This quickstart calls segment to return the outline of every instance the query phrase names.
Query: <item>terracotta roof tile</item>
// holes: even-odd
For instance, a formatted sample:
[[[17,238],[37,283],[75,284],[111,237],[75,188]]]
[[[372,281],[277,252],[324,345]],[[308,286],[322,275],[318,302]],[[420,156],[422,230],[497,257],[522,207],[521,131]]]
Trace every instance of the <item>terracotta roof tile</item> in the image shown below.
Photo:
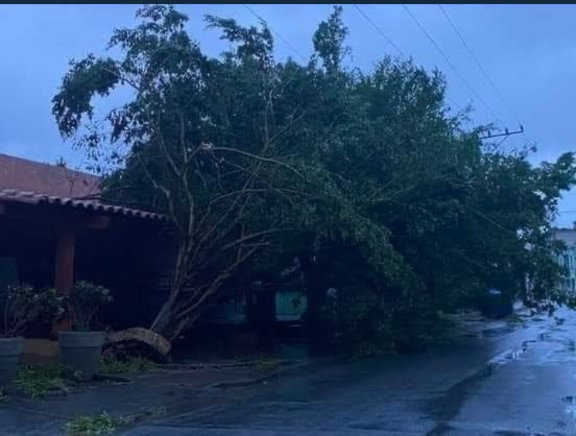
[[[98,195],[100,191],[99,184],[100,178],[94,175],[65,168],[55,165],[46,164],[16,157],[0,154],[0,189],[12,189],[62,197],[79,198]]]
[[[47,204],[109,214],[118,214],[137,218],[159,220],[163,220],[164,216],[154,213],[125,207],[106,204],[99,201],[100,187],[99,188],[100,178],[94,175],[82,172],[70,170],[59,166],[42,163],[6,155],[0,153],[0,202],[15,202],[33,205]]]
[[[14,202],[35,205],[46,204],[98,212],[108,214],[114,214],[143,219],[158,220],[165,220],[164,216],[156,213],[119,206],[111,205],[102,203],[96,200],[78,199],[67,197],[61,197],[35,193],[30,191],[22,191],[11,189],[0,189],[0,202]]]

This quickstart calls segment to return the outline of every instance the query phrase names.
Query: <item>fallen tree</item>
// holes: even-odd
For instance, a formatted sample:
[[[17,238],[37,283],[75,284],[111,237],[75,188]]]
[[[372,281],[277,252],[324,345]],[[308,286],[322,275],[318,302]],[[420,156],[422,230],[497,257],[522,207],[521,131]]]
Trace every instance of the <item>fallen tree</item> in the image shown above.
[[[287,210],[301,197],[306,196],[306,181],[298,169],[294,150],[287,149],[280,139],[303,114],[299,111],[277,115],[273,103],[282,91],[271,56],[272,40],[269,29],[243,29],[232,21],[208,17],[209,25],[220,29],[237,48],[220,60],[208,58],[184,30],[186,18],[170,6],[144,7],[139,13],[144,22],[134,29],[116,30],[110,44],[125,50],[125,59],[88,57],[72,64],[54,101],[54,110],[60,130],[66,136],[78,135],[83,146],[99,155],[105,148],[103,141],[128,145],[122,168],[109,174],[105,188],[109,200],[120,202],[127,200],[161,212],[169,217],[177,252],[170,292],[150,328],[171,340],[193,325],[205,308],[217,298],[221,290],[254,255],[272,244],[279,234],[292,230]],[[115,87],[129,87],[135,96],[131,101],[111,111],[106,117],[111,126],[110,136],[105,138],[101,131],[81,134],[82,120],[92,115],[92,99],[97,95],[108,95]],[[120,157],[115,148],[109,159]]]
[[[445,101],[445,80],[438,71],[429,72],[411,63],[386,57],[368,73],[344,67],[346,29],[338,6],[313,35],[314,54],[306,64],[274,60],[272,35],[264,22],[258,27],[242,27],[233,20],[207,16],[208,26],[219,30],[232,49],[216,57],[207,56],[185,30],[187,18],[170,6],[158,5],[140,9],[141,23],[134,28],[115,30],[110,45],[120,51],[120,58],[90,56],[72,63],[52,104],[61,135],[76,138],[102,168],[109,166],[104,188],[104,200],[151,209],[168,215],[178,247],[171,289],[150,328],[170,341],[191,327],[224,290],[245,287],[256,270],[273,276],[296,256],[311,260],[303,273],[310,303],[307,316],[311,331],[325,321],[320,312],[328,307],[338,339],[371,350],[364,342],[378,343],[378,348],[419,338],[434,329],[419,319],[435,323],[437,310],[460,307],[495,286],[511,298],[521,298],[533,305],[575,304],[556,287],[563,271],[555,262],[559,247],[551,241],[551,225],[561,193],[573,186],[576,172],[572,153],[562,155],[555,162],[534,166],[529,162],[530,148],[510,154],[482,142],[481,135],[489,126],[467,127],[467,113],[452,114]],[[108,130],[95,121],[94,101],[124,87],[131,97],[104,115]],[[340,290],[328,306],[325,296],[328,287]]]
[[[136,356],[149,359],[156,362],[165,362],[172,348],[172,344],[163,336],[148,329],[137,327],[124,330],[112,332],[108,333],[106,339],[102,354],[104,358],[117,359],[121,360],[125,358]]]

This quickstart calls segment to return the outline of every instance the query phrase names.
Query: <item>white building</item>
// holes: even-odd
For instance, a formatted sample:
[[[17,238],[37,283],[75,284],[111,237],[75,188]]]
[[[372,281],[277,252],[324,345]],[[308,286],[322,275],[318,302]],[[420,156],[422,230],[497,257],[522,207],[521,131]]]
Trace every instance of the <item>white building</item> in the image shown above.
[[[566,267],[568,271],[568,275],[562,285],[563,290],[567,291],[576,292],[576,223],[574,223],[574,228],[560,228],[554,230],[554,238],[563,241],[567,247],[565,251],[561,254],[559,256],[558,260],[560,264]]]

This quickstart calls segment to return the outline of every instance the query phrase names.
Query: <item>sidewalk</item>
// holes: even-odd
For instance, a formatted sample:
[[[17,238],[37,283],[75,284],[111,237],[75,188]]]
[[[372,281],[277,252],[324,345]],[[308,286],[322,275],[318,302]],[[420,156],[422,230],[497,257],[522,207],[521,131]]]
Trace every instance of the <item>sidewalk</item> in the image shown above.
[[[123,382],[93,383],[75,388],[69,395],[39,399],[34,399],[19,397],[10,397],[0,403],[0,420],[3,435],[53,435],[64,434],[63,426],[75,417],[100,414],[104,411],[113,416],[122,417],[132,417],[136,422],[178,414],[219,403],[223,397],[228,397],[228,388],[233,387],[237,390],[248,389],[255,384],[299,370],[313,362],[285,361],[264,361],[251,363],[244,362],[237,365],[228,362],[221,364],[213,363],[207,364],[169,365],[147,372],[120,376],[128,380]]]
[[[256,361],[192,362],[176,365],[166,365],[153,371],[123,376],[129,379],[129,383],[100,383],[82,386],[65,396],[43,399],[10,398],[0,403],[0,419],[3,435],[53,435],[64,434],[63,426],[75,417],[85,415],[97,415],[105,411],[113,416],[134,418],[136,425],[168,420],[175,417],[217,408],[242,406],[248,398],[263,391],[262,387],[285,377],[296,377],[289,383],[295,386],[309,376],[322,378],[335,371],[353,375],[352,367],[344,363],[337,365],[329,360],[308,359],[287,361],[262,358]],[[496,356],[503,359],[516,349],[521,348],[523,341],[535,338],[544,323],[530,323],[531,327],[520,321],[511,322],[507,320],[487,321],[480,318],[475,314],[460,314],[458,321],[458,335],[460,343],[478,343],[475,349],[460,348],[453,345],[422,356],[403,356],[374,363],[368,362],[358,364],[355,368],[369,367],[376,364],[387,374],[384,379],[402,380],[408,373],[411,387],[423,367],[433,367],[430,373],[439,374],[433,389],[475,376],[485,363]],[[455,365],[458,370],[443,374],[444,369],[459,363]],[[472,365],[471,351],[475,351],[477,363]],[[424,378],[420,383],[420,389],[430,382]],[[404,391],[407,385],[396,386]],[[394,361],[403,361],[402,365],[396,365]],[[319,372],[318,366],[325,368]]]

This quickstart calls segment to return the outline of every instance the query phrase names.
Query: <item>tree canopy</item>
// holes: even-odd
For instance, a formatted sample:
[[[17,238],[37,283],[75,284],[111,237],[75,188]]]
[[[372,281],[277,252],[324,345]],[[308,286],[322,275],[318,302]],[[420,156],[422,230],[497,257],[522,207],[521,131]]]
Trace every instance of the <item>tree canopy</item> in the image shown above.
[[[309,319],[321,323],[320,311],[329,307],[324,291],[331,286],[339,290],[332,313],[337,320],[340,337],[394,341],[396,325],[466,304],[492,286],[534,305],[552,306],[573,301],[556,289],[563,270],[554,262],[558,248],[551,239],[551,225],[561,193],[574,185],[576,170],[572,153],[563,154],[554,162],[534,166],[528,161],[532,148],[507,153],[479,139],[486,127],[466,128],[466,112],[452,116],[445,101],[446,81],[441,73],[386,56],[369,72],[344,67],[346,29],[338,6],[313,36],[315,53],[306,64],[274,59],[274,40],[267,25],[244,27],[231,19],[207,16],[206,23],[232,45],[219,56],[208,56],[186,30],[187,18],[170,5],[153,5],[139,10],[140,24],[130,29],[115,29],[109,47],[120,48],[121,58],[89,56],[72,64],[53,100],[53,111],[62,136],[75,139],[99,162],[114,162],[113,170],[106,174],[104,200],[160,211],[170,217],[179,248],[171,291],[152,328],[170,338],[191,327],[206,306],[228,288],[246,285],[258,271],[274,276],[294,255],[309,260],[305,269],[310,307]],[[93,104],[119,87],[129,87],[132,97],[97,121]]]

